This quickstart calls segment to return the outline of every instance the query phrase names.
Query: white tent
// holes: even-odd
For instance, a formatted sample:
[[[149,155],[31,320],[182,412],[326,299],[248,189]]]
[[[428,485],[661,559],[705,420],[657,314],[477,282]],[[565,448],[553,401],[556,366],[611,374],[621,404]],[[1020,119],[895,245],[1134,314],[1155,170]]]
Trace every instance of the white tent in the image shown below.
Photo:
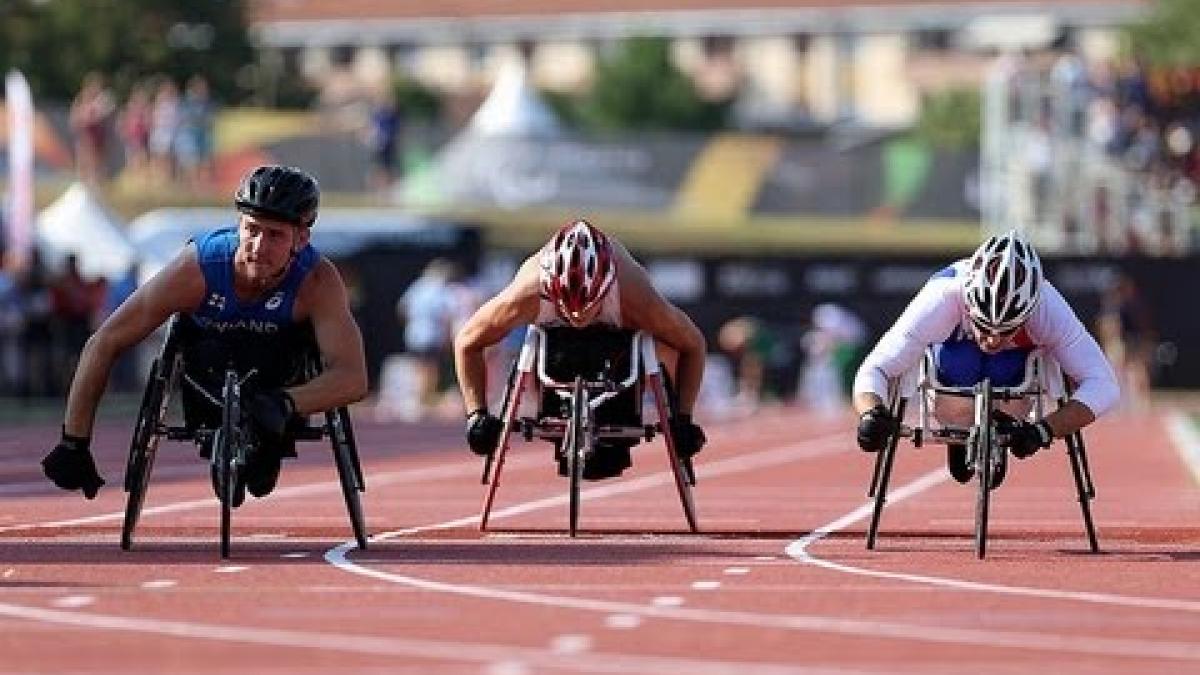
[[[562,126],[556,115],[529,84],[527,69],[521,61],[511,61],[503,65],[489,94],[473,116],[466,130],[467,135],[488,136],[556,136],[562,133]]]
[[[77,257],[81,274],[86,278],[104,277],[111,280],[122,278],[130,266],[138,260],[138,254],[125,232],[122,223],[83,184],[76,182],[69,187],[66,192],[39,214],[36,221],[36,240],[44,260],[51,268],[58,268],[66,254],[74,253]]]
[[[498,204],[508,207],[528,205],[542,201],[557,189],[557,178],[540,167],[546,153],[545,140],[561,140],[567,136],[559,119],[529,83],[526,68],[519,62],[510,62],[503,66],[491,91],[464,129],[438,152],[431,168],[431,184],[424,184],[410,178],[404,198],[407,203],[479,203]]]

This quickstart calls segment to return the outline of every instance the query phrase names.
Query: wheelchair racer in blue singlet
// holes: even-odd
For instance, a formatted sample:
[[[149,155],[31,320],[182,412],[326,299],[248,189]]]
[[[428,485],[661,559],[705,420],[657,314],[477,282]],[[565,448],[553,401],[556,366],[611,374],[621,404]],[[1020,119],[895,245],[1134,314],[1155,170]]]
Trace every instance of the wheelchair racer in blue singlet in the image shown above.
[[[104,322],[83,348],[69,393],[61,440],[42,462],[46,476],[63,490],[80,490],[91,500],[103,484],[89,449],[96,409],[117,356],[144,339],[173,315],[180,314],[184,373],[211,395],[228,366],[244,374],[255,371],[244,388],[244,408],[258,440],[248,452],[245,474],[247,491],[261,498],[275,487],[282,457],[294,455],[294,441],[287,433],[299,416],[330,410],[362,399],[368,388],[361,333],[350,312],[345,286],[333,264],[308,244],[320,201],[317,180],[301,169],[265,164],[245,175],[236,191],[237,226],[209,232],[188,243],[172,261],[133,294]],[[219,425],[219,408],[199,400],[205,393],[183,388],[184,417],[188,427]],[[322,366],[317,376],[302,382],[296,358],[315,346]]]
[[[988,238],[970,258],[958,261],[933,276],[864,360],[854,382],[854,404],[860,415],[856,441],[864,451],[880,451],[899,423],[884,404],[890,382],[917,366],[927,347],[933,346],[937,379],[946,386],[970,387],[987,378],[997,387],[1018,386],[1024,378],[1028,355],[1038,347],[1078,386],[1065,405],[1039,420],[1025,420],[1032,406],[1028,399],[997,402],[997,430],[1010,439],[1009,451],[1023,459],[1050,445],[1051,441],[1077,432],[1116,405],[1120,393],[1114,373],[1099,346],[1058,291],[1044,278],[1040,260],[1033,247],[1015,232]],[[934,414],[945,424],[970,425],[973,415],[972,400],[939,395],[934,401]],[[964,444],[948,445],[948,471],[958,482],[967,483],[974,475]]]

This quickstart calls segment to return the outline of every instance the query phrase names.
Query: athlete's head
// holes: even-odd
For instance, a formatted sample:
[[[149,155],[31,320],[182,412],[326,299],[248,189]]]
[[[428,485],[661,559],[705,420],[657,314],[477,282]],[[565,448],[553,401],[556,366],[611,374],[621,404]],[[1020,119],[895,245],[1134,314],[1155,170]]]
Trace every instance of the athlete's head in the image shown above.
[[[311,227],[316,220],[319,201],[319,188],[316,180],[308,173],[298,168],[276,165],[263,165],[254,169],[243,177],[235,196],[236,207],[241,213],[262,216],[304,227]]]
[[[270,286],[277,282],[286,271],[292,259],[308,242],[311,228],[316,219],[319,200],[319,187],[312,176],[300,169],[276,165],[263,165],[244,175],[235,196],[235,204],[239,212],[239,234],[238,269],[252,285]]]
[[[611,243],[605,234],[585,220],[576,220],[562,227],[555,235],[541,260],[541,294],[553,303],[561,317],[574,326],[585,326],[598,314],[603,300],[616,278],[616,266]]]
[[[983,338],[1000,338],[1009,336],[1022,326],[1032,313],[1039,300],[1043,274],[1040,260],[1032,247],[1015,230],[1003,235],[989,237],[975,252],[971,258],[963,293],[968,314],[979,336]]]

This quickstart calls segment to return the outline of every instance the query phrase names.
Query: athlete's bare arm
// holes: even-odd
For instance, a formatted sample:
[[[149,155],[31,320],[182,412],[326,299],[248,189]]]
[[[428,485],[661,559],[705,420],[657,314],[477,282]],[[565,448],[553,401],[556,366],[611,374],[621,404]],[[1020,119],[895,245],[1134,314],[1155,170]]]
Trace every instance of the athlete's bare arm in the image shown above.
[[[350,310],[346,288],[340,275],[333,264],[323,256],[303,283],[297,298],[299,319],[306,314],[313,326],[322,361],[322,372],[310,381],[287,389],[294,402],[298,413],[304,415],[329,410],[361,400],[367,394],[368,382],[362,336]]]
[[[690,317],[662,297],[653,286],[646,270],[619,244],[614,243],[614,251],[617,257],[622,321],[628,328],[647,331],[656,339],[675,349],[679,354],[676,375],[681,414],[692,414],[702,381],[706,351],[705,339]]]
[[[466,410],[471,411],[486,407],[487,384],[484,349],[501,341],[512,329],[536,321],[539,305],[539,261],[536,255],[525,260],[510,284],[497,295],[482,305],[463,326],[454,339],[455,368]]]
[[[87,341],[81,353],[68,396],[64,427],[67,434],[90,438],[97,406],[107,384],[111,369],[116,359],[129,348],[139,343],[176,312],[192,310],[202,302],[205,290],[205,280],[197,260],[195,245],[189,245],[148,282],[136,290],[100,327]]]

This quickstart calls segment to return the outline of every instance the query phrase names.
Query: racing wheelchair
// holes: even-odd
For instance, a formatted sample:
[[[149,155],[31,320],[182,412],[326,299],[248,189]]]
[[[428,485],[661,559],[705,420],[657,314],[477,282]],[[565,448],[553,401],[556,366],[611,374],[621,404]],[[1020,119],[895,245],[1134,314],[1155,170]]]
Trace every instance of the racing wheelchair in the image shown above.
[[[203,382],[189,362],[188,354],[197,344],[197,328],[191,318],[177,313],[170,320],[158,356],[153,360],[130,445],[123,487],[128,494],[121,536],[121,549],[129,550],[141,514],[160,440],[191,441],[205,449],[210,461],[213,482],[220,504],[220,556],[229,558],[232,510],[244,501],[246,487],[244,476],[248,450],[256,440],[242,409],[245,392],[254,388],[262,374],[251,364],[229,362]],[[348,409],[340,407],[324,413],[323,425],[311,426],[308,421],[288,427],[288,435],[298,441],[316,441],[329,438],[338,475],[355,539],[360,549],[367,549],[367,537],[360,495],[366,489]],[[303,382],[316,376],[322,367],[311,326],[306,324],[273,341],[275,351],[288,354],[291,379]],[[169,423],[171,401],[178,391],[184,424]]]
[[[899,439],[908,437],[917,448],[926,443],[941,444],[961,443],[966,446],[968,466],[972,466],[977,484],[974,531],[976,556],[982,560],[986,554],[988,519],[991,495],[1007,472],[1007,438],[1000,434],[993,417],[997,401],[1031,399],[1033,413],[1040,419],[1044,414],[1045,399],[1055,398],[1058,406],[1065,404],[1071,393],[1070,383],[1057,364],[1036,349],[1027,356],[1023,381],[1012,387],[993,386],[987,377],[973,387],[948,386],[938,380],[934,351],[928,348],[918,369],[892,381],[889,388],[889,408],[894,418],[902,422],[876,457],[875,466],[867,496],[875,499],[865,547],[874,549]],[[1099,547],[1089,504],[1096,495],[1081,431],[1075,432],[1064,439],[1091,553],[1099,553]],[[930,424],[930,406],[934,395],[974,399],[973,423],[969,426]],[[918,404],[918,416],[914,425],[903,425],[906,404],[915,394]]]
[[[503,427],[496,450],[486,457],[481,482],[488,485],[479,527],[486,532],[511,436],[518,432],[527,442],[537,438],[554,443],[561,468],[569,480],[569,533],[573,538],[578,533],[584,463],[602,443],[634,445],[662,433],[679,497],[690,531],[699,532],[691,489],[696,484],[691,460],[678,455],[668,422],[677,405],[675,390],[656,354],[653,338],[644,332],[596,327],[582,329],[529,327],[520,353],[510,369],[501,407]],[[537,411],[531,416],[521,416],[522,397],[528,388],[538,395]],[[654,402],[657,420],[649,423],[643,416],[644,393],[648,390]]]

